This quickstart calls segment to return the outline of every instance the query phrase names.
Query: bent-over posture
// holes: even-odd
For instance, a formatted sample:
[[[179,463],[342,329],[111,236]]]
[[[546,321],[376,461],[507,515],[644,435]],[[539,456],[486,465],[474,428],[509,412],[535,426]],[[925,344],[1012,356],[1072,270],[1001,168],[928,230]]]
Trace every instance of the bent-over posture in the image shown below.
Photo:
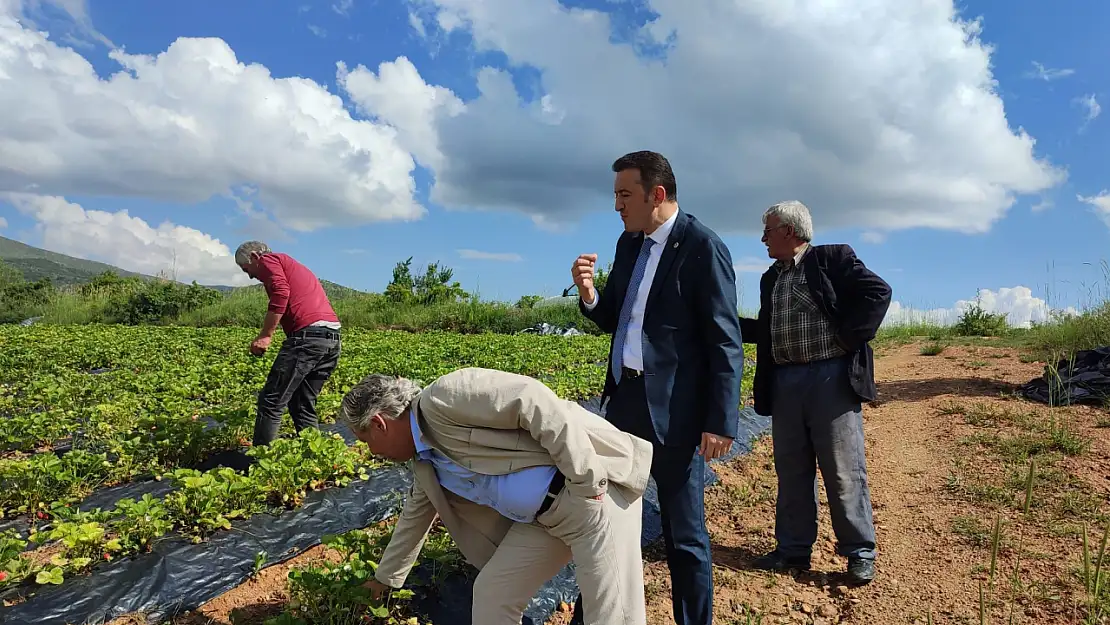
[[[413,463],[414,483],[369,588],[377,595],[402,586],[438,516],[468,562],[480,570],[473,589],[472,623],[485,625],[519,625],[524,610],[539,588],[573,558],[578,584],[586,599],[585,623],[592,625],[643,625],[646,621],[641,548],[642,497],[652,461],[652,445],[620,430],[574,402],[563,400],[541,382],[527,376],[480,368],[464,368],[438,378],[424,389],[404,378],[370,374],[343,397],[341,414],[354,433],[377,455]]]
[[[261,331],[250,347],[251,353],[260,357],[269,348],[273,334],[279,324],[286,335],[257,400],[257,412],[253,438],[253,445],[266,445],[277,437],[283,411],[287,406],[296,431],[319,426],[315,405],[320,391],[338,364],[341,350],[340,323],[320,282],[310,270],[287,254],[272,252],[264,242],[251,241],[241,244],[235,254],[235,261],[246,274],[262,283],[270,300]]]

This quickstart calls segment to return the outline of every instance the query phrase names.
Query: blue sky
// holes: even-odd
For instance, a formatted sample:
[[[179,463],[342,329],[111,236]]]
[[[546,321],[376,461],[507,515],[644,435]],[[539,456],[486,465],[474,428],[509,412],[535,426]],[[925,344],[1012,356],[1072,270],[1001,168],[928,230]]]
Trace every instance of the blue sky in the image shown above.
[[[1110,216],[1107,126],[1100,106],[1110,98],[1110,76],[1099,63],[1110,51],[1101,35],[1110,14],[1106,3],[967,2],[957,5],[958,19],[979,21],[978,41],[966,39],[947,14],[952,4],[867,2],[842,15],[825,3],[723,3],[516,0],[322,0],[154,3],[136,0],[0,0],[0,94],[0,181],[0,235],[149,273],[175,264],[181,277],[212,283],[240,279],[228,253],[245,238],[262,237],[328,279],[364,290],[381,291],[398,260],[447,263],[465,287],[502,301],[533,293],[554,295],[570,284],[569,264],[582,251],[610,260],[621,222],[612,210],[610,162],[633,149],[657,149],[670,157],[678,178],[680,205],[721,233],[738,266],[744,308],[756,306],[759,271],[769,264],[759,237],[761,211],[778,199],[802,199],[814,212],[817,242],[846,242],[892,285],[899,309],[933,309],[943,317],[984,288],[988,304],[1021,320],[1042,318],[1046,308],[1085,305],[1105,294],[1102,266]],[[125,57],[136,74],[117,76]]]

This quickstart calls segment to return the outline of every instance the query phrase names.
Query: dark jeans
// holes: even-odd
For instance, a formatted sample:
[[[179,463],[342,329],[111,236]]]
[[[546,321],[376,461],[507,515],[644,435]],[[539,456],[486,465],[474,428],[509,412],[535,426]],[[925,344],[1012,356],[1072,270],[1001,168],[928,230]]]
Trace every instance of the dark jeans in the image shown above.
[[[789,557],[809,558],[818,533],[817,464],[824,479],[832,524],[840,556],[875,559],[875,535],[866,466],[861,402],[850,387],[848,358],[836,358],[807,364],[777,366],[774,384],[772,431],[774,459],[778,482],[775,533],[779,552]]]
[[[283,410],[288,407],[296,431],[318,427],[318,418],[315,407],[317,397],[326,381],[337,366],[341,348],[340,332],[322,328],[307,328],[293,333],[285,339],[272,366],[264,386],[258,397],[253,445],[265,445],[276,438],[280,427]]]
[[[666,555],[671,578],[673,615],[676,625],[709,625],[712,621],[713,591],[710,538],[705,525],[704,496],[705,462],[696,452],[697,443],[686,446],[666,446],[659,444],[649,415],[643,377],[621,380],[608,405],[605,418],[619,429],[654,443],[651,473],[657,487]],[[582,623],[581,594],[576,602],[572,623]]]

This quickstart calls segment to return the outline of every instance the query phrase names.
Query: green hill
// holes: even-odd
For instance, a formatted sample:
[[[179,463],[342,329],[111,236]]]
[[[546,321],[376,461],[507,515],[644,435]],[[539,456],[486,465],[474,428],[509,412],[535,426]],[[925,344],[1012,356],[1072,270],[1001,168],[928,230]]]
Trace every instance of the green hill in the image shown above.
[[[105,263],[87,260],[45,250],[14,240],[0,236],[0,260],[20,271],[26,280],[33,282],[48,277],[56,286],[81,284],[89,281],[95,276],[110,270],[122,277],[135,277],[150,280],[153,276],[127,271]],[[320,280],[329,297],[336,298],[361,294],[360,291],[325,280]],[[204,285],[226,293],[243,289],[262,289],[260,284],[243,287],[235,287],[223,285]]]
[[[0,236],[0,260],[22,272],[26,280],[33,281],[48,278],[57,285],[85,283],[96,275],[108,271],[113,271],[123,277],[150,277],[138,273],[126,271],[104,263],[81,259],[41,249],[10,239]]]

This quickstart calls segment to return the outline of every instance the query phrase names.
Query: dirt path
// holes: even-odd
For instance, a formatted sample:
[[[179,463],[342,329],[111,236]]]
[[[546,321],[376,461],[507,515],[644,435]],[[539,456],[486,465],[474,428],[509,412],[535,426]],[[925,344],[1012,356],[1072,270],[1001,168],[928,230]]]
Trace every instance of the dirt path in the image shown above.
[[[1044,363],[1023,363],[1012,348],[948,346],[940,355],[922,355],[921,345],[880,346],[876,361],[880,399],[864,409],[868,464],[878,537],[878,575],[871,585],[852,589],[838,581],[846,562],[838,558],[822,492],[819,536],[811,573],[796,576],[753,571],[750,560],[773,546],[775,482],[769,439],[761,440],[753,453],[718,469],[723,484],[707,492],[707,518],[714,546],[716,623],[744,625],[786,623],[883,625],[925,623],[930,612],[934,624],[979,623],[980,581],[987,623],[1015,623],[1100,623],[1098,619],[1083,620],[1086,595],[1081,584],[1083,523],[1088,523],[1091,548],[1097,550],[1107,520],[1110,467],[1106,411],[1090,408],[1052,409],[1015,398],[1015,387],[1042,373]],[[270,615],[283,598],[287,568],[321,556],[319,548],[285,565],[264,571],[260,577],[216,599],[179,623],[231,623],[229,613],[236,608],[254,616]],[[650,624],[672,623],[668,574],[661,549],[645,553]],[[1028,458],[1038,460],[1030,517],[1023,517]],[[992,530],[997,514],[1002,528],[993,583],[990,576]],[[551,625],[566,623],[567,614],[556,614]]]
[[[925,623],[931,610],[934,623],[979,623],[979,580],[984,580],[986,623],[1007,623],[1012,599],[1015,623],[1079,623],[1083,594],[1075,573],[1082,563],[1077,523],[1105,520],[1108,471],[1090,470],[1107,466],[1108,451],[1102,411],[1082,408],[1050,409],[1013,397],[1015,387],[1042,373],[1043,363],[1021,363],[1015,350],[984,347],[948,347],[941,355],[922,356],[920,344],[883,348],[877,361],[878,401],[864,409],[869,473],[877,529],[879,556],[876,580],[864,588],[848,588],[838,580],[846,561],[837,556],[823,491],[821,495],[820,530],[811,573],[795,576],[751,570],[750,559],[773,546],[775,482],[769,439],[762,440],[753,454],[719,470],[724,486],[707,492],[707,517],[714,545],[716,613],[720,623],[902,624]],[[1044,465],[1074,476],[1098,476],[1075,484],[1066,494],[1053,479],[1039,480],[1030,523],[1019,519],[1024,498],[1024,473],[1009,468],[984,445],[967,442],[969,436],[1036,438],[1039,426],[1054,415],[1072,424],[1076,436],[1090,437],[1090,449],[1074,459],[1043,456]],[[668,570],[660,557],[648,565],[650,623],[671,623]],[[1000,513],[1004,529],[993,593],[988,579],[994,513]],[[1076,515],[1053,504],[1074,497],[1092,504]],[[973,427],[967,414],[996,416],[995,427]],[[1103,524],[1092,526],[1090,541],[1097,548]],[[1010,426],[1006,416],[1027,415],[1022,427]],[[960,487],[973,478],[982,478],[979,490]],[[997,502],[980,495],[991,485]],[[1008,579],[1020,561],[1015,584]],[[1000,476],[999,485],[984,476]],[[1021,552],[1016,543],[1021,530]]]

